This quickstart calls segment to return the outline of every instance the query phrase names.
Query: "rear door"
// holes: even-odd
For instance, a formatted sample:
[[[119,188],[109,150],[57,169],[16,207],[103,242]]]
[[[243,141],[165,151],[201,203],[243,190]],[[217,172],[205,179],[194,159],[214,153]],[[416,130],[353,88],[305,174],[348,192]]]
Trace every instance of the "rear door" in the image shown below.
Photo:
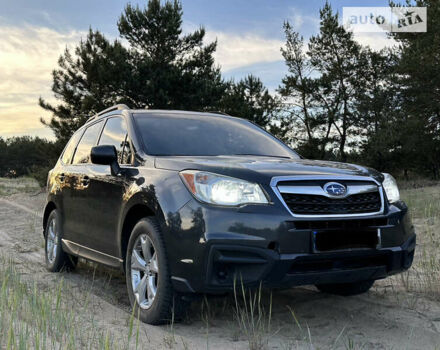
[[[87,246],[91,244],[90,238],[93,227],[93,210],[91,207],[91,199],[93,199],[93,191],[90,190],[90,177],[93,172],[93,166],[90,161],[90,156],[91,148],[96,145],[104,122],[101,120],[87,127],[84,132],[76,148],[68,174],[71,187],[71,193],[70,197],[66,197],[65,203],[66,223],[65,221],[66,230],[69,234],[70,239],[66,238],[78,244]]]
[[[93,229],[89,234],[94,236],[90,240],[90,248],[114,257],[118,256],[117,234],[118,222],[124,200],[124,194],[130,185],[130,178],[123,174],[116,176],[111,174],[110,166],[106,165],[93,165],[93,173],[89,175],[90,179],[89,191],[94,194],[89,200],[90,214],[93,219]],[[130,140],[128,136],[126,122],[122,116],[112,116],[107,119],[98,143],[100,145],[108,145],[115,146],[118,156],[118,162],[123,168],[131,165],[132,161]]]
[[[71,177],[72,167],[71,163],[78,143],[83,133],[84,129],[80,129],[70,139],[65,148],[60,159],[59,166],[56,167],[51,174],[51,182],[54,181],[56,185],[54,189],[50,188],[49,191],[53,192],[58,197],[58,205],[61,210],[63,230],[63,238],[68,240],[72,239],[71,231],[69,227],[69,221],[71,220],[70,211],[70,201],[72,194],[72,179]]]

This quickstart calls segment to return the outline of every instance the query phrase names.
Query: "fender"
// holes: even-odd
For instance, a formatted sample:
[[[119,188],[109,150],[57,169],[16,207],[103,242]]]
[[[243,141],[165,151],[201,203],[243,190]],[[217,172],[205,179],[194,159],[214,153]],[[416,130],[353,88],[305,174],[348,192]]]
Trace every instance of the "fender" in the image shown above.
[[[148,209],[147,216],[153,216],[160,222],[161,226],[165,224],[166,221],[162,209],[155,196],[152,196],[151,191],[147,191],[141,190],[142,191],[133,194],[125,203],[122,209],[120,219],[118,223],[117,236],[118,242],[121,242],[123,227],[128,214],[132,208],[138,205],[144,206]],[[118,248],[121,249],[121,247]]]
[[[121,243],[124,233],[124,224],[131,209],[138,205],[142,205],[148,208],[146,214],[155,217],[159,224],[164,234],[165,241],[169,240],[169,232],[168,217],[170,217],[186,204],[192,197],[175,171],[154,169],[153,173],[150,168],[140,167],[136,180],[131,183],[125,191],[123,197],[124,203],[121,209],[120,219],[118,223],[117,231],[118,249],[121,257],[124,256],[123,248]]]

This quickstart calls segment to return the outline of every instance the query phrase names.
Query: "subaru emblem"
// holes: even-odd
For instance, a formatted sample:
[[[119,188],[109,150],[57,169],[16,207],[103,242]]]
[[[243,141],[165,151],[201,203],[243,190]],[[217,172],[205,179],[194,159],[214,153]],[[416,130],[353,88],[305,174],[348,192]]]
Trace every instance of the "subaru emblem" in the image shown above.
[[[335,182],[328,182],[330,183],[326,183],[323,188],[325,192],[331,196],[340,197],[344,196],[345,195],[347,191],[345,186],[339,183]]]

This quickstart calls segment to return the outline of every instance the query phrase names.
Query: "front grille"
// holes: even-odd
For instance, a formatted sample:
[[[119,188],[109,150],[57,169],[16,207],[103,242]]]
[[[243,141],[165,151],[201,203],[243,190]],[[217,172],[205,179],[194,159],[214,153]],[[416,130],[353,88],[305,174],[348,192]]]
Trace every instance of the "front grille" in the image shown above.
[[[289,209],[295,214],[323,215],[334,214],[346,214],[369,213],[379,212],[381,208],[381,197],[378,190],[375,192],[370,192],[350,195],[350,196],[343,198],[331,198],[319,195],[296,194],[282,193],[282,197]]]

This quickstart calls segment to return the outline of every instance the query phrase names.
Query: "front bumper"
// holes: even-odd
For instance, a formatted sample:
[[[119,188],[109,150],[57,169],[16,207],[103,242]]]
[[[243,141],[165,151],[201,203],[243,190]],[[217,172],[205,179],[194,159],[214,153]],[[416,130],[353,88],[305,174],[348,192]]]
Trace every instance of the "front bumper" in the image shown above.
[[[233,290],[235,284],[243,284],[247,287],[266,286],[272,288],[287,288],[292,286],[334,283],[347,283],[370,279],[377,280],[404,271],[411,266],[414,256],[416,238],[406,205],[402,203],[389,207],[386,214],[368,218],[362,218],[314,220],[294,220],[276,207],[268,208],[255,206],[234,211],[222,208],[206,207],[192,200],[172,217],[181,225],[174,225],[173,230],[166,233],[166,245],[177,255],[170,257],[173,287],[180,292],[221,293]],[[351,224],[368,220],[369,228],[380,231],[380,242],[375,248],[349,249],[334,251],[316,251],[313,240],[313,234],[317,231],[333,232],[329,227],[339,225],[341,221]],[[316,223],[321,229],[314,228]]]
[[[293,286],[335,283],[347,283],[365,280],[377,280],[403,271],[409,268],[413,261],[416,242],[416,236],[414,235],[400,247],[369,250],[357,250],[333,252],[316,254],[279,254],[268,249],[260,249],[232,246],[212,246],[208,265],[209,269],[206,280],[206,285],[210,291],[229,289],[236,283],[242,283],[248,287],[257,286],[260,282],[265,286],[273,288],[284,288]]]

